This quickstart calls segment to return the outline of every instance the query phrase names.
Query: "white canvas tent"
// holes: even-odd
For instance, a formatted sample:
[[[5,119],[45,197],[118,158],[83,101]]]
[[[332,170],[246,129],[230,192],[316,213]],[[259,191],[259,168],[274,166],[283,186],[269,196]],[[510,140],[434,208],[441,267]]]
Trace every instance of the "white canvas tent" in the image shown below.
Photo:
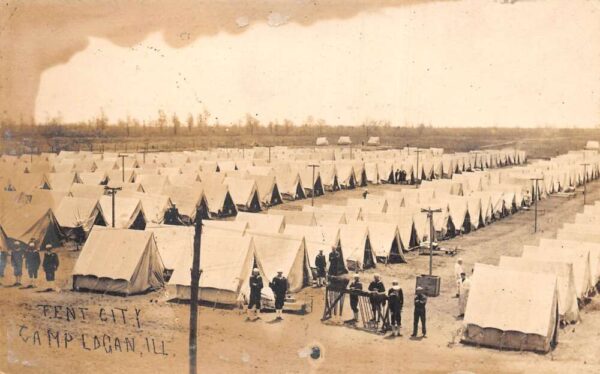
[[[557,282],[559,298],[558,301],[559,313],[561,320],[565,323],[575,323],[579,321],[579,309],[575,287],[572,263],[549,261],[545,261],[518,257],[500,256],[499,267],[522,272],[527,272],[551,274],[557,276]]]
[[[73,277],[73,289],[77,291],[88,290],[93,291],[123,294],[127,295],[141,293],[149,290],[161,288],[164,284],[163,274],[164,268],[162,261],[158,252],[153,234],[150,232],[122,229],[93,228],[78,258],[72,273]]]
[[[106,220],[97,199],[80,198],[72,197],[64,197],[60,202],[54,212],[56,218],[59,225],[68,237],[74,235],[82,240],[84,238],[80,236],[89,233],[93,225],[106,226]]]
[[[556,276],[552,274],[516,271],[477,263],[474,268],[466,310],[463,323],[464,327],[462,342],[482,346],[504,349],[544,352],[550,351],[557,342],[558,332],[558,297]]]
[[[146,227],[145,231],[152,232],[156,241],[157,248],[163,262],[165,269],[170,270],[174,269],[181,256],[188,255],[193,252],[193,245],[195,229],[193,226],[158,225],[157,225],[156,226]]]
[[[255,213],[239,212],[236,218],[236,222],[247,222],[251,230],[256,230],[261,232],[272,233],[282,233],[285,227],[285,217],[283,216],[271,214],[263,214]]]
[[[141,201],[135,198],[121,197],[117,195],[115,198],[115,210],[114,214],[115,218],[114,227],[116,228],[144,230],[147,222],[142,205]],[[107,225],[112,227],[113,225],[112,219],[113,213],[111,196],[104,195],[99,200],[102,212],[104,213],[107,220]]]

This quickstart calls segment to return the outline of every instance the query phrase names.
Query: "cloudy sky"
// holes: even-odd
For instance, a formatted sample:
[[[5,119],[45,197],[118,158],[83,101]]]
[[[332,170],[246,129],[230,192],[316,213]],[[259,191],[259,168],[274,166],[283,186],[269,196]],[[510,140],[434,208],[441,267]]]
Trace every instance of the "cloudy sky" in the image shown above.
[[[104,111],[112,121],[129,116],[145,120],[156,118],[159,109],[184,117],[207,109],[221,123],[234,122],[251,113],[264,123],[287,118],[300,123],[309,116],[335,124],[360,125],[365,119],[388,120],[394,125],[429,124],[436,126],[599,126],[600,120],[600,2],[579,0],[518,1],[512,5],[490,0],[425,2],[404,6],[382,6],[360,11],[342,18],[324,17],[304,25],[295,11],[286,12],[285,1],[259,18],[243,9],[227,13],[228,29],[196,37],[187,32],[183,20],[177,35],[185,43],[175,44],[168,40],[174,31],[153,28],[132,43],[118,43],[104,35],[85,35],[85,46],[40,73],[33,114],[38,121],[60,114],[65,122],[87,120]]]

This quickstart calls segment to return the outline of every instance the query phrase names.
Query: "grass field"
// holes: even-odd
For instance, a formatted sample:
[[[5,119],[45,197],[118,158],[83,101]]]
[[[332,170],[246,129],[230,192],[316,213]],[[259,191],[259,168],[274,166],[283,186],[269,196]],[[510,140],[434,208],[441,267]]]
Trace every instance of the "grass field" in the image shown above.
[[[237,126],[228,127],[224,126],[200,128],[181,128],[176,132],[170,128],[134,128],[126,130],[121,127],[110,127],[100,131],[90,127],[74,126],[49,126],[27,127],[4,126],[1,131],[4,137],[0,145],[0,153],[29,153],[32,147],[35,153],[39,151],[80,150],[128,152],[145,150],[154,151],[167,151],[201,149],[220,147],[285,146],[314,146],[316,137],[326,136],[333,145],[340,135],[350,135],[353,141],[353,147],[362,147],[370,136],[380,136],[382,147],[401,148],[407,145],[424,148],[433,147],[445,148],[445,152],[462,152],[480,149],[497,149],[505,147],[514,147],[527,151],[531,158],[549,158],[568,151],[583,148],[588,140],[600,140],[600,129],[561,129],[543,128],[529,129],[507,128],[441,128],[419,127],[309,127],[305,126],[293,127],[262,127],[250,129]]]

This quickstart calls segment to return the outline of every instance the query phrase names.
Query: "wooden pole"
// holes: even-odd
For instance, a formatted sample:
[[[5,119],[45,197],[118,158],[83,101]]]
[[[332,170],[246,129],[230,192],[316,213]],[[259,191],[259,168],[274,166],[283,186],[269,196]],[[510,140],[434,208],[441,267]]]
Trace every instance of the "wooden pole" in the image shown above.
[[[115,198],[116,192],[122,189],[121,187],[111,187],[105,186],[105,191],[106,189],[111,196],[112,198],[112,226],[114,229],[115,225]]]
[[[584,207],[586,204],[586,197],[587,191],[586,191],[587,173],[587,166],[591,164],[587,163],[583,163],[582,166],[584,166],[583,186],[584,190],[583,191],[583,199]]]
[[[197,332],[198,310],[198,304],[199,282],[201,273],[200,266],[201,245],[202,225],[202,215],[201,208],[197,207],[196,212],[195,231],[193,247],[193,259],[191,273],[191,288],[190,311],[189,349],[189,374],[197,374]]]
[[[529,178],[533,181],[535,181],[534,194],[531,194],[535,196],[534,207],[534,233],[537,233],[537,219],[538,213],[537,204],[539,197],[539,191],[538,182],[539,180],[543,180],[543,178]]]
[[[430,208],[426,209],[421,209],[421,213],[426,213],[428,218],[430,222],[430,226],[429,247],[429,274],[431,277],[432,273],[433,251],[434,232],[433,219],[433,214],[436,213],[440,213],[443,211],[440,209],[436,209],[434,210]]]
[[[315,164],[311,164],[307,166],[312,168],[312,185],[311,202],[311,206],[314,206],[315,187],[315,169],[320,166]]]

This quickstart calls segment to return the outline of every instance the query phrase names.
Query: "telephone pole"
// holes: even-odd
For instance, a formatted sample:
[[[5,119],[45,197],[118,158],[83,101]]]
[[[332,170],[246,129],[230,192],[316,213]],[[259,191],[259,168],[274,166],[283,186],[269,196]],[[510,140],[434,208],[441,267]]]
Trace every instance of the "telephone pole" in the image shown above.
[[[270,165],[271,161],[271,148],[274,146],[267,146],[268,150],[268,162]]]
[[[197,374],[197,333],[198,311],[198,304],[199,282],[201,274],[200,264],[201,250],[202,222],[202,209],[199,205],[196,210],[196,214],[195,231],[193,245],[193,256],[191,272],[191,283],[190,314],[189,347],[189,374]]]
[[[311,206],[314,206],[315,186],[315,169],[321,166],[317,165],[318,164],[310,164],[307,166],[312,168],[312,182],[311,202]]]
[[[125,168],[124,159],[129,156],[126,154],[119,154],[118,157],[120,157],[122,160],[122,181],[124,184],[125,180]]]
[[[421,209],[421,213],[426,213],[428,218],[430,222],[429,248],[429,252],[430,257],[429,262],[429,273],[430,277],[432,274],[433,248],[434,235],[433,214],[436,213],[440,213],[443,211],[440,209],[433,209],[429,208],[427,209]]]
[[[114,229],[115,225],[115,196],[117,192],[117,191],[122,190],[122,187],[113,187],[105,186],[105,189],[112,198],[112,226]]]
[[[535,187],[534,194],[532,194],[534,197],[534,233],[538,232],[537,231],[537,219],[538,213],[537,204],[539,196],[538,197],[539,193],[538,181],[543,180],[543,178],[535,177],[534,178],[530,178],[530,180],[535,181]]]
[[[587,172],[587,166],[591,164],[587,163],[583,163],[581,164],[584,168],[583,185],[583,199],[584,207],[586,204],[586,192]]]

